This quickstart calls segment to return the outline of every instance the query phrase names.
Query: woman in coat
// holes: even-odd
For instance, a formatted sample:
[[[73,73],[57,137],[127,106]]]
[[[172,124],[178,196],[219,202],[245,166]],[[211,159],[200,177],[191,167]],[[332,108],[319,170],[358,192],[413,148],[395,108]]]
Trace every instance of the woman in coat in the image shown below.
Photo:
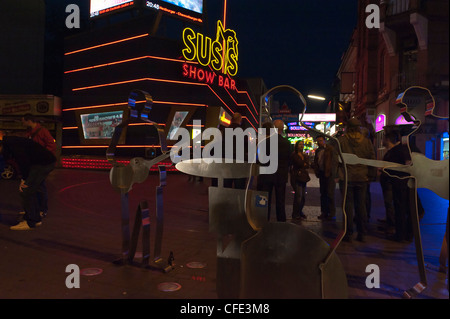
[[[303,212],[303,208],[305,204],[306,183],[310,180],[308,171],[306,170],[309,168],[309,164],[307,155],[303,153],[304,145],[303,141],[299,140],[295,145],[294,151],[291,156],[291,164],[292,164],[290,177],[291,179],[291,185],[293,188],[295,194],[294,197],[292,219],[306,219],[306,216]]]

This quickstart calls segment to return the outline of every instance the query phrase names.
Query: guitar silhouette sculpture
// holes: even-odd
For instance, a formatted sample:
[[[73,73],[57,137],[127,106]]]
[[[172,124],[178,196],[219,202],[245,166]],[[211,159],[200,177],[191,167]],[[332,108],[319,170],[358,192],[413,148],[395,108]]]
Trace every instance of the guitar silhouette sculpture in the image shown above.
[[[442,117],[435,114],[435,101],[431,93],[428,89],[417,86],[413,86],[401,93],[398,97],[396,103],[401,109],[401,113],[406,121],[413,123],[411,130],[408,134],[402,137],[402,143],[408,147],[411,159],[409,164],[405,165],[384,161],[366,159],[360,158],[353,154],[343,153],[342,158],[345,164],[360,164],[382,168],[385,173],[392,177],[403,179],[408,179],[408,184],[412,196],[411,203],[411,213],[416,250],[416,254],[419,268],[420,280],[413,288],[409,289],[402,294],[404,298],[412,298],[420,293],[426,288],[427,284],[422,244],[420,234],[419,218],[417,212],[417,188],[426,188],[432,191],[443,199],[449,199],[449,159],[439,161],[426,158],[423,154],[412,152],[409,144],[410,136],[417,132],[426,117],[431,117],[435,119],[448,121],[448,117]],[[397,171],[409,173],[409,176],[401,177],[389,174],[387,169]],[[425,112],[420,107],[425,107]]]

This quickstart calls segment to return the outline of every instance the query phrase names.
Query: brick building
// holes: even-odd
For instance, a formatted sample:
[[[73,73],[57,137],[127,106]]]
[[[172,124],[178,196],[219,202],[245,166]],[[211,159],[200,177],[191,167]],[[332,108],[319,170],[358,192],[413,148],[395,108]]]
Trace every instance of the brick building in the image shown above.
[[[376,131],[375,140],[378,158],[383,157],[382,137],[384,133],[383,125],[395,125],[401,122],[400,109],[395,103],[398,95],[411,86],[419,86],[429,89],[435,100],[436,105],[434,114],[448,118],[449,58],[449,23],[448,18],[449,2],[444,0],[364,0],[358,4],[358,20],[347,51],[344,55],[337,75],[340,80],[340,97],[341,105],[348,105],[349,113],[373,125]],[[448,120],[439,120],[427,118],[414,136],[414,142],[422,153],[433,159],[439,160],[448,156]],[[377,4],[380,10],[380,28],[370,28],[366,27],[366,19],[370,13],[366,13],[366,7],[370,4]]]

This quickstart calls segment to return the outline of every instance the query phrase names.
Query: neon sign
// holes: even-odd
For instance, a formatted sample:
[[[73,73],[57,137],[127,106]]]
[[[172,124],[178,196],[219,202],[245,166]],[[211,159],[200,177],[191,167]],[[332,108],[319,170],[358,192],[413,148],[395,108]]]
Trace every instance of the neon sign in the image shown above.
[[[306,122],[335,122],[336,120],[336,113],[305,113],[304,115],[303,113],[302,122],[308,121]],[[298,116],[301,117],[301,116],[302,115]]]
[[[222,75],[218,75],[212,71],[208,71],[190,64],[184,62],[183,67],[183,76],[195,80],[199,82],[203,82],[207,84],[214,84],[215,81],[220,87],[237,91],[236,84],[235,80],[234,80]]]
[[[229,125],[231,124],[231,120],[227,118],[227,115],[225,111],[224,110],[220,118],[220,120],[221,122],[226,124]]]
[[[410,122],[405,119],[403,115],[401,115],[396,119],[395,124],[398,125],[403,125],[410,124],[414,124],[414,122]]]
[[[376,119],[375,124],[375,132],[378,132],[384,129],[384,126],[386,126],[386,116],[384,114],[380,114]]]
[[[222,22],[219,20],[217,23],[217,31],[215,40],[196,32],[190,28],[185,28],[183,31],[183,42],[185,47],[182,51],[184,58],[189,61],[196,61],[203,66],[211,66],[215,71],[219,71],[226,75],[235,76],[238,70],[238,42],[235,31],[228,29],[224,29]]]

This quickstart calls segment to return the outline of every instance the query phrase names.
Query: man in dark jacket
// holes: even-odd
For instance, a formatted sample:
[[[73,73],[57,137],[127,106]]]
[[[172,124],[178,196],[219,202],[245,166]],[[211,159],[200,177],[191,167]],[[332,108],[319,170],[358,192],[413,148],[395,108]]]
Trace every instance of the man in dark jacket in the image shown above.
[[[347,232],[344,238],[345,241],[351,241],[353,232],[353,218],[355,217],[357,232],[357,241],[365,241],[364,237],[367,231],[367,222],[366,199],[367,186],[369,179],[369,169],[367,165],[358,164],[356,165],[347,165],[347,190],[345,206],[347,217]],[[361,129],[361,122],[355,118],[351,118],[348,122],[344,136],[338,137],[342,152],[354,154],[361,158],[370,159],[375,159],[375,154],[373,146],[369,139],[364,136]],[[344,190],[344,177],[342,169],[340,175],[340,189]]]
[[[404,178],[409,175],[407,173],[387,169],[380,174],[380,183],[382,188],[386,212],[386,232],[388,236],[394,232],[395,236],[392,239],[400,242],[404,240],[408,240],[412,239],[412,226],[410,217],[408,196],[409,190],[407,185],[408,179]],[[387,150],[383,158],[383,161],[391,162],[406,165],[411,159],[408,147],[401,143],[399,134],[394,131],[385,130],[385,135],[383,140],[383,144]]]
[[[338,176],[338,161],[337,152],[333,146],[326,143],[325,136],[321,135],[315,138],[319,148],[315,151],[314,164],[314,168],[316,177],[319,178],[320,193],[321,211],[321,215],[317,218],[322,219],[331,219],[335,217],[336,210],[335,205],[335,198],[336,180]]]
[[[23,221],[14,226],[10,227],[11,230],[30,230],[41,224],[41,219],[38,202],[38,190],[40,186],[45,180],[48,175],[54,168],[56,159],[52,152],[30,139],[22,137],[12,136],[4,136],[4,133],[0,131],[0,151],[6,159],[13,159],[17,164],[22,174],[22,179],[19,188],[20,196],[23,208],[25,212]]]
[[[229,188],[233,188],[240,189],[246,189],[247,178],[236,178],[234,179],[224,179],[224,187]],[[242,128],[242,115],[237,112],[233,114],[230,125],[226,128],[234,129],[238,128]],[[244,137],[244,160],[247,161],[248,144],[248,140]],[[236,160],[236,144],[237,144],[235,135],[233,137],[233,159]],[[226,154],[224,146],[223,154]],[[226,141],[224,137],[224,142]]]
[[[285,138],[282,135],[284,128],[284,122],[280,120],[275,120],[272,125],[278,130],[278,164],[277,171],[273,174],[263,174],[258,176],[258,190],[264,191],[268,192],[269,199],[268,206],[268,219],[270,220],[272,190],[274,189],[275,191],[276,211],[277,221],[282,222],[286,221],[285,203],[286,185],[288,181],[290,158],[292,151],[290,142]]]

